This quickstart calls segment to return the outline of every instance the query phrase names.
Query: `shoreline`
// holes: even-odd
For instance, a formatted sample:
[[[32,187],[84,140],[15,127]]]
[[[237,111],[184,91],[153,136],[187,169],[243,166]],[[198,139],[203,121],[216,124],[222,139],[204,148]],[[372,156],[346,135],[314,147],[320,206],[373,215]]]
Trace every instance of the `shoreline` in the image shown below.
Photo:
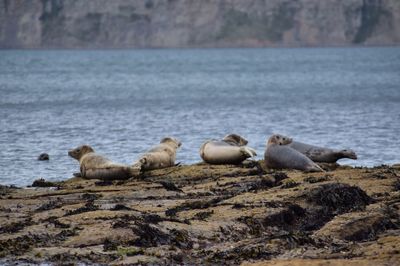
[[[15,262],[56,264],[60,263],[137,264],[212,264],[285,265],[289,262],[294,265],[316,265],[328,261],[334,265],[372,265],[395,264],[400,262],[400,252],[396,249],[400,239],[400,164],[369,167],[356,167],[333,165],[323,165],[327,173],[305,173],[297,171],[272,171],[247,164],[243,166],[194,164],[146,172],[141,179],[109,182],[76,178],[54,183],[58,188],[34,187],[28,189],[0,186],[0,261],[6,263]]]

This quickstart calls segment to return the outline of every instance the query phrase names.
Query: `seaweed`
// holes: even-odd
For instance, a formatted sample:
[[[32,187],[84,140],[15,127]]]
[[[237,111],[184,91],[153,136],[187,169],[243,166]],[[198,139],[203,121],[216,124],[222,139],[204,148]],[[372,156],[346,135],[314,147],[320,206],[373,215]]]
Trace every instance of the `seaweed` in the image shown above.
[[[95,186],[109,186],[113,185],[113,181],[109,180],[100,180],[102,181],[97,181],[95,182]]]
[[[293,180],[288,180],[288,181],[284,183],[284,184],[280,187],[284,189],[296,187],[297,186],[301,184]]]
[[[166,216],[176,216],[177,213],[183,211],[197,209],[203,209],[215,206],[220,202],[228,198],[229,197],[223,196],[219,197],[217,197],[210,200],[202,200],[198,201],[186,202],[180,205],[173,208],[167,209],[165,212]]]
[[[99,207],[95,205],[94,204],[91,200],[90,202],[87,202],[84,206],[74,210],[70,210],[63,216],[69,216],[82,213],[87,212],[95,211],[99,209]]]
[[[203,221],[212,216],[213,213],[214,215],[214,211],[206,211],[204,212],[199,212],[194,215],[193,219],[200,220],[202,220]]]
[[[38,212],[46,211],[58,208],[62,206],[63,206],[63,200],[62,202],[61,198],[57,198],[57,200],[52,200],[43,204],[36,209],[35,211]]]
[[[11,233],[9,234],[15,233],[20,231],[26,227],[32,225],[33,223],[32,219],[30,218],[20,221],[16,222],[6,225],[2,225],[4,226],[0,227],[0,234],[5,233]]]
[[[70,225],[69,224],[65,224],[59,221],[58,219],[59,218],[55,216],[51,216],[49,217],[43,221],[46,222],[53,224],[56,228],[70,228]]]
[[[333,177],[329,175],[327,175],[320,177],[310,176],[304,179],[305,182],[312,183],[310,184],[321,182],[328,181]]]
[[[133,209],[122,204],[116,204],[113,208],[109,209],[114,211],[127,210],[131,210]]]
[[[135,221],[135,227],[132,227],[132,230],[138,237],[139,238],[132,243],[136,246],[143,247],[155,247],[161,245],[166,245],[170,243],[171,241],[171,237],[167,234],[163,232],[159,229],[149,224],[142,222]]]
[[[365,206],[373,202],[373,199],[368,196],[363,190],[358,187],[340,183],[331,183],[322,185],[314,189],[306,195],[307,199],[309,202],[323,207],[326,212],[330,212],[334,215],[356,210],[361,210],[365,208]]]
[[[157,182],[163,186],[163,188],[164,188],[169,191],[184,192],[181,189],[177,188],[175,184],[171,182],[167,181],[159,181],[161,182]]]
[[[102,197],[102,195],[90,193],[85,193],[80,197],[83,199],[89,201],[93,201],[98,199],[98,198]]]
[[[58,184],[53,182],[47,181],[43,178],[39,178],[41,179],[34,180],[34,181],[31,186],[34,187],[59,187]]]

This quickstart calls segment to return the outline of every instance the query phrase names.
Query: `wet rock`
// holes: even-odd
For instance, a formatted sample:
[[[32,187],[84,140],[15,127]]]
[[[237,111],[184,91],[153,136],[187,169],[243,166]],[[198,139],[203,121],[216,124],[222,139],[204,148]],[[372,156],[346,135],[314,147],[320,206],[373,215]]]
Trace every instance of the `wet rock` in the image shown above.
[[[43,153],[39,155],[38,158],[39,161],[45,161],[49,160],[49,155],[47,153]]]
[[[76,172],[72,174],[74,175],[72,176],[77,177],[82,177],[82,174],[80,172]]]
[[[8,194],[16,189],[18,189],[17,187],[13,186],[8,186],[0,185],[0,196],[4,196]]]
[[[57,184],[53,182],[47,181],[43,178],[39,178],[41,179],[34,180],[34,181],[31,186],[34,187],[58,187],[58,185]]]
[[[381,232],[383,232],[389,229],[397,229],[398,227],[389,219],[381,215],[374,216],[370,216],[364,217],[354,221],[352,221],[343,226],[340,234],[340,238],[347,240],[354,241],[363,241],[368,240],[370,241],[376,239],[377,235]]]

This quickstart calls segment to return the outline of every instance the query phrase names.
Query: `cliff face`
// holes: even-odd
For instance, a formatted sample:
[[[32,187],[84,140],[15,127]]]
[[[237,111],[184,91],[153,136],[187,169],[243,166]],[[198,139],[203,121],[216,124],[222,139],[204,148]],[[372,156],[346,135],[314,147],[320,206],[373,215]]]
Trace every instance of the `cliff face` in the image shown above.
[[[137,47],[202,47],[245,46],[255,47],[272,46],[345,45],[353,44],[388,45],[400,43],[400,1],[396,0],[226,0],[148,0],[139,1],[119,0],[29,0],[0,0],[0,48],[114,48]]]

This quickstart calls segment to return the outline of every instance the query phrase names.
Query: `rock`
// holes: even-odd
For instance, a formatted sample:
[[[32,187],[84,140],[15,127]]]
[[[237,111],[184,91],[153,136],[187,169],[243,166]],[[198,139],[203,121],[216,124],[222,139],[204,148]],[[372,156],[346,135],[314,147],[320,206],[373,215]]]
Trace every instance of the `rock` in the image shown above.
[[[44,180],[46,179],[40,178],[36,180],[32,183],[32,185],[30,186],[35,187],[57,187],[57,184],[49,181]]]

